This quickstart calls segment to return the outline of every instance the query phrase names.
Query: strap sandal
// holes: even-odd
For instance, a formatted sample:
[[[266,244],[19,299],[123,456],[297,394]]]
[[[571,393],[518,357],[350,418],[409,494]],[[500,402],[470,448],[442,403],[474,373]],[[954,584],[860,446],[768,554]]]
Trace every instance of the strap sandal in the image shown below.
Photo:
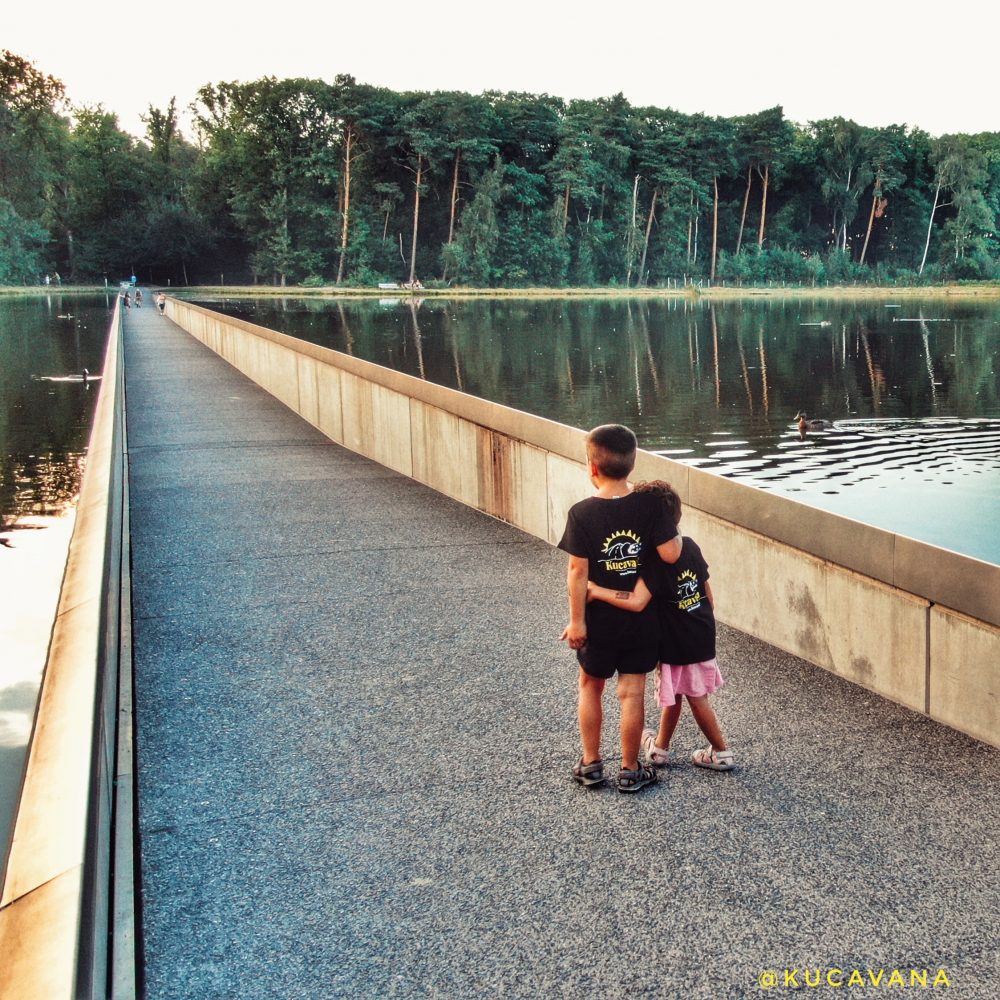
[[[657,781],[657,772],[652,766],[641,765],[636,769],[621,769],[618,776],[617,783],[618,791],[624,793],[636,792],[642,788]]]
[[[653,730],[645,729],[642,734],[641,744],[647,763],[655,767],[664,767],[669,765],[669,749],[662,749],[656,745],[655,739],[657,734]]]
[[[585,765],[582,758],[572,769],[572,777],[579,783],[585,787],[592,787],[604,783],[606,779],[603,762],[601,759]]]
[[[694,752],[692,756],[692,762],[697,766],[720,771],[727,771],[734,768],[734,756],[730,750],[716,751],[711,746]]]

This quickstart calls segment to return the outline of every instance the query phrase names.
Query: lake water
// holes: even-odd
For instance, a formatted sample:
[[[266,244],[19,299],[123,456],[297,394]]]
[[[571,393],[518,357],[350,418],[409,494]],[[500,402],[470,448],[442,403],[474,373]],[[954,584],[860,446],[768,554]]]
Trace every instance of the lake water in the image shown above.
[[[6,853],[11,822],[19,791],[36,703],[63,574],[100,381],[81,378],[84,368],[98,377],[101,372],[113,297],[48,294],[42,296],[0,297],[0,651],[0,868]]]
[[[583,428],[606,422],[627,422],[647,449],[875,525],[996,563],[1000,558],[1000,365],[1000,303],[969,300],[883,300],[753,299],[713,302],[678,299],[363,299],[339,301],[264,297],[255,299],[202,299],[204,305],[319,344],[510,406]],[[830,426],[800,434],[795,417],[800,410]]]

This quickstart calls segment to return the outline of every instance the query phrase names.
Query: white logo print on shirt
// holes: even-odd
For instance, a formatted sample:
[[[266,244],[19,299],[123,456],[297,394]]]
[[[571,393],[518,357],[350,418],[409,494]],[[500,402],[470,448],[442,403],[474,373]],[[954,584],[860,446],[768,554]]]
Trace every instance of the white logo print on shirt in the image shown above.
[[[642,548],[641,538],[631,531],[627,530],[614,533],[605,540],[602,547],[602,553],[606,558],[598,560],[609,572],[616,572],[622,576],[633,575],[637,572],[639,565],[639,558]]]
[[[700,591],[696,574],[690,570],[684,570],[678,578],[677,584],[678,610],[685,611],[693,611],[700,607],[703,596]]]

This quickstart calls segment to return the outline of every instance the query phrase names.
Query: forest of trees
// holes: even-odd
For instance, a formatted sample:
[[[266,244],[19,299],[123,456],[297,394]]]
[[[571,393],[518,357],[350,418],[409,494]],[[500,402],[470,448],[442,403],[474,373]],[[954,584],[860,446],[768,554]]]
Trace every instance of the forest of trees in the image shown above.
[[[194,104],[195,142],[181,134],[177,107],[149,108],[142,140],[125,133],[110,110],[70,106],[62,83],[11,52],[0,53],[0,285],[36,284],[50,271],[66,282],[115,281],[133,272],[150,283],[375,284],[386,280],[483,287],[657,286],[672,282],[917,283],[1000,277],[1000,133],[933,136],[904,124],[872,129],[841,117],[796,125],[777,107],[732,119],[633,105],[622,96],[580,101],[526,93],[397,92],[356,82],[351,76],[206,84]]]

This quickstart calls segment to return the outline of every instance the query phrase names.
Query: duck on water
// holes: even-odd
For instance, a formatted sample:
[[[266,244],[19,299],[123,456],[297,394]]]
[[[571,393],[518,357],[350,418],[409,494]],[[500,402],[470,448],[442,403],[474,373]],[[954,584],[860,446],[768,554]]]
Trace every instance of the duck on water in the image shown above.
[[[800,435],[804,435],[809,431],[829,430],[834,428],[834,423],[828,420],[816,418],[810,420],[804,411],[800,411],[796,416],[797,424]]]
[[[54,382],[88,384],[91,382],[98,381],[103,377],[100,375],[91,375],[88,369],[84,368],[79,374],[75,374],[62,376],[33,376],[34,380]]]

